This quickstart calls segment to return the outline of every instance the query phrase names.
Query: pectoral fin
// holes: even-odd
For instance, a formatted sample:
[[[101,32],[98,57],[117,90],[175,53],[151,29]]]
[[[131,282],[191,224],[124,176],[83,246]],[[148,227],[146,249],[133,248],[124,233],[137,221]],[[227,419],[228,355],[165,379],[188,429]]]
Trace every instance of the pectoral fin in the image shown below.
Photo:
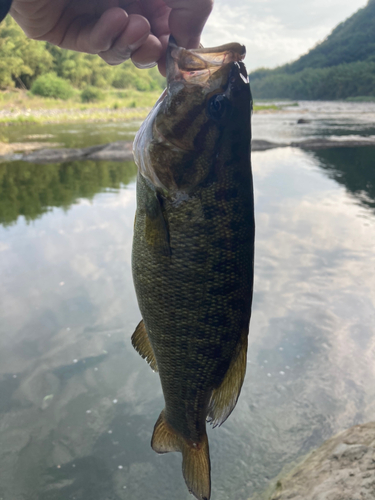
[[[175,431],[165,420],[164,411],[162,411],[155,425],[154,431],[151,443],[152,448],[158,453],[164,453],[178,451],[182,453],[183,460],[182,465],[183,475],[187,486],[190,492],[199,500],[210,500],[210,464],[209,449],[207,436],[206,433],[198,443],[190,442]]]
[[[223,380],[220,386],[213,390],[209,404],[207,420],[215,427],[222,424],[226,420],[233,410],[238,400],[245,376],[247,360],[247,350],[248,338],[247,334],[243,334],[237,348],[237,352],[233,359]]]
[[[131,338],[132,344],[135,349],[141,356],[141,357],[147,361],[152,369],[156,372],[158,371],[158,368],[156,360],[153,349],[150,342],[143,320],[138,324],[136,329]]]
[[[145,206],[146,212],[145,236],[147,243],[166,256],[170,256],[171,253],[170,246],[169,230],[162,210],[161,201],[158,194],[149,190],[147,194],[147,198]]]

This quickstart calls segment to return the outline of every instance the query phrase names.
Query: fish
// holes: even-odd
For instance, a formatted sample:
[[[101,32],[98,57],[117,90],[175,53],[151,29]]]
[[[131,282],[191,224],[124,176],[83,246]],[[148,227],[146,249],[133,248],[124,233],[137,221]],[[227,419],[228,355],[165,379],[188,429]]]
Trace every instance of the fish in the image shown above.
[[[252,100],[248,77],[244,64],[245,47],[235,42],[213,48],[186,49],[177,45],[171,36],[167,51],[167,87],[137,133],[132,147],[137,168],[137,202],[132,253],[132,270],[135,289],[142,319],[132,336],[132,345],[160,377],[165,403],[154,428],[151,445],[157,453],[182,452],[182,471],[188,489],[198,500],[209,500],[211,493],[211,470],[206,421],[217,427],[229,417],[237,402],[246,372],[248,338],[253,288],[254,237],[255,233],[253,187],[250,157]]]

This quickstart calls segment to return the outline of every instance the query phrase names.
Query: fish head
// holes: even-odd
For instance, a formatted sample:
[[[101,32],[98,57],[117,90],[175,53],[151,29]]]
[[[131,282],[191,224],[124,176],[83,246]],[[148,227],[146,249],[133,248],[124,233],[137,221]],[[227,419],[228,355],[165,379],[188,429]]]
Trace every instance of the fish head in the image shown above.
[[[230,143],[232,148],[242,140],[249,154],[250,142],[250,128],[251,96],[248,77],[243,61],[245,54],[245,47],[237,43],[232,43],[214,48],[187,49],[177,46],[171,36],[167,53],[167,86],[137,134],[134,143],[134,154],[136,163],[141,173],[155,188],[172,197],[179,192],[191,194],[197,186],[207,178],[222,150]]]

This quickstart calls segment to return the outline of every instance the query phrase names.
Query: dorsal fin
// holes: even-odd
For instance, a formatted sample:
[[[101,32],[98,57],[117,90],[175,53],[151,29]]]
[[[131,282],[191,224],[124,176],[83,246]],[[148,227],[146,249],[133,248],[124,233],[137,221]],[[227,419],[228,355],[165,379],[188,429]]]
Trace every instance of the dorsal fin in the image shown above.
[[[141,356],[141,357],[147,361],[152,369],[156,372],[158,371],[158,368],[156,360],[153,349],[150,342],[143,320],[141,320],[133,334],[131,338],[132,344],[135,349]]]

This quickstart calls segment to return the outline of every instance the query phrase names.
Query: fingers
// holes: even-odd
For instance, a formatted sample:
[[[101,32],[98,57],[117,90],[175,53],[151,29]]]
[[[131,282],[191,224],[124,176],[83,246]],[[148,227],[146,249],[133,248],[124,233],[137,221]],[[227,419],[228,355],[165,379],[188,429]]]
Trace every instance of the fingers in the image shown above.
[[[154,36],[150,34],[150,24],[146,18],[138,14],[127,14],[123,9],[115,7],[107,10],[97,19],[81,16],[71,23],[60,46],[66,48],[99,55],[110,65],[117,65],[131,58],[138,67],[149,67],[156,64],[161,55],[162,47],[160,41]]]
[[[167,6],[164,0],[140,0],[139,4],[141,5],[142,11],[145,16],[150,22],[152,33],[159,38],[164,35],[170,35],[169,24],[169,17],[171,8]]]
[[[164,35],[159,38],[162,46],[162,55],[158,61],[158,69],[162,76],[166,77],[166,56],[167,48],[169,40],[169,35]]]
[[[113,46],[116,40],[127,27],[129,23],[129,17],[123,9],[117,8],[112,8],[103,13],[99,20],[91,27],[89,26],[81,31],[80,36],[82,40],[81,44],[87,44],[86,50],[82,50],[93,53],[107,52]]]
[[[153,35],[149,35],[146,41],[141,45],[139,49],[134,52],[131,57],[132,61],[136,67],[143,69],[152,67],[156,65],[162,54],[162,45],[159,39]]]
[[[108,63],[112,65],[120,64],[131,57],[142,45],[148,41],[150,33],[150,23],[142,16],[135,14],[128,16],[126,27],[122,32],[111,44],[106,50],[96,52]]]
[[[213,0],[165,0],[165,3],[172,8],[169,18],[169,25],[170,31],[176,40],[177,44],[186,48],[199,48],[200,36],[204,26],[211,12],[213,5]]]

